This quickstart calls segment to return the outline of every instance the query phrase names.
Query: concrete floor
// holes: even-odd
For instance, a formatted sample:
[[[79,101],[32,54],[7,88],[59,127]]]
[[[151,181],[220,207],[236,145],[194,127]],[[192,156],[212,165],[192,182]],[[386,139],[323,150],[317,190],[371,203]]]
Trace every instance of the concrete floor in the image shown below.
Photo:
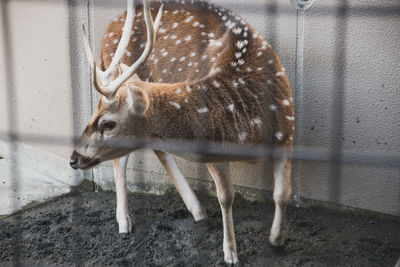
[[[131,234],[118,234],[118,228],[115,218],[115,193],[72,193],[0,220],[0,265],[12,264],[14,256],[13,244],[19,240],[19,258],[23,265],[31,266],[65,265],[112,266],[224,266],[222,248],[222,232],[221,215],[217,199],[204,194],[198,194],[201,201],[207,210],[208,219],[201,222],[195,223],[191,215],[186,209],[178,194],[173,190],[161,196],[146,194],[129,194],[130,214],[136,228]],[[281,250],[274,250],[267,242],[274,209],[272,202],[251,202],[236,194],[233,210],[236,236],[240,261],[240,266],[394,266],[400,255],[400,222],[398,218],[389,217],[381,218],[353,213],[343,213],[320,208],[309,209],[289,207],[287,219],[287,242]],[[15,223],[19,217],[20,223]]]

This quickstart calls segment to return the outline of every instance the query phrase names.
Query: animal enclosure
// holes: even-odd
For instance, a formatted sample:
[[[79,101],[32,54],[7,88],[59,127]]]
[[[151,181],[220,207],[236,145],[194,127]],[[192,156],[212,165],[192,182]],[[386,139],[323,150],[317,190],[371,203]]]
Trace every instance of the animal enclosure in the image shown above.
[[[322,205],[328,207],[371,211],[396,217],[400,211],[400,166],[398,133],[400,125],[399,92],[399,40],[399,5],[395,0],[385,3],[342,1],[315,2],[308,10],[297,9],[288,1],[254,1],[248,5],[240,1],[235,2],[211,1],[216,5],[231,10],[246,21],[274,48],[287,74],[293,93],[296,129],[294,139],[292,177],[292,205],[297,206]],[[125,1],[112,2],[98,1],[56,1],[51,3],[39,1],[1,1],[1,62],[0,123],[0,166],[4,176],[1,189],[5,196],[1,214],[10,214],[30,202],[64,194],[84,180],[92,181],[91,191],[114,190],[112,167],[106,163],[88,171],[74,172],[66,166],[71,147],[95,111],[98,98],[85,57],[80,25],[87,25],[90,45],[97,60],[106,26],[126,9]],[[246,157],[279,158],[283,154],[279,148],[266,146],[222,146],[202,140],[178,142],[166,140],[139,139],[134,142],[121,139],[114,146],[142,148],[133,154],[128,164],[128,190],[135,192],[163,193],[171,187],[171,183],[154,155],[144,150],[165,150],[177,153],[208,153]],[[232,163],[229,169],[236,191],[251,200],[265,199],[274,186],[269,162],[261,164]],[[204,167],[178,160],[178,165],[196,192],[214,190]],[[177,50],[187,54],[182,62],[189,64],[192,52],[186,40],[174,38],[172,34],[157,32],[159,40],[169,34],[168,45],[161,54]],[[72,218],[78,220],[86,216],[78,212],[80,201],[73,201]],[[190,1],[175,3],[183,6],[177,9],[183,17],[180,22],[191,17],[182,10]],[[168,76],[160,66],[159,72],[166,82],[176,81],[176,77]],[[13,244],[16,252],[24,236],[17,236]],[[190,33],[191,38],[202,35],[202,30]],[[245,82],[238,77],[234,79],[239,87]],[[391,243],[390,253],[395,254],[397,247]],[[212,32],[207,31],[207,40],[213,40]],[[272,221],[271,217],[264,225],[268,230]],[[172,109],[182,104],[172,100]],[[145,26],[142,22],[136,30],[144,30]],[[175,23],[171,20],[169,28],[174,28]],[[164,31],[166,26],[161,24],[159,30]],[[234,224],[238,223],[233,209]],[[198,106],[199,114],[206,110]]]

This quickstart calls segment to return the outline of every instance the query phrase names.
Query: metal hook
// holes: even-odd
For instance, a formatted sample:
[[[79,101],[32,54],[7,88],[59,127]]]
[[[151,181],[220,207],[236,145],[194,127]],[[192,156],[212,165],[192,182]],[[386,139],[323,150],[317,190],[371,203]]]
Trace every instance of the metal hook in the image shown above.
[[[315,0],[290,0],[292,4],[297,8],[295,9],[305,10],[309,9],[311,7]]]

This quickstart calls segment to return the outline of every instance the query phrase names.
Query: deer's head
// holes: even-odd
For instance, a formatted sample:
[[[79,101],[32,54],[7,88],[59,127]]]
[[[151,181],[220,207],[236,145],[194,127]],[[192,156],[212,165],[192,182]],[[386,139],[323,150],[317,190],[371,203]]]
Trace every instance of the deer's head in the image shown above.
[[[91,80],[95,88],[101,95],[98,105],[90,121],[79,139],[74,151],[71,156],[70,164],[73,169],[86,169],[94,166],[103,161],[120,157],[130,152],[129,150],[123,149],[119,146],[111,146],[130,135],[139,134],[142,128],[141,122],[141,118],[148,105],[147,93],[134,83],[140,81],[135,73],[138,69],[147,59],[151,53],[154,45],[156,32],[161,18],[162,10],[163,5],[160,7],[154,25],[151,17],[149,1],[144,1],[144,18],[146,23],[147,33],[147,41],[146,46],[142,54],[136,62],[129,67],[119,63],[128,45],[135,14],[135,5],[134,0],[128,0],[128,9],[125,23],[120,41],[114,57],[108,68],[104,71],[100,70],[96,65],[89,43],[87,33],[83,26],[84,44],[86,53],[91,69]]]

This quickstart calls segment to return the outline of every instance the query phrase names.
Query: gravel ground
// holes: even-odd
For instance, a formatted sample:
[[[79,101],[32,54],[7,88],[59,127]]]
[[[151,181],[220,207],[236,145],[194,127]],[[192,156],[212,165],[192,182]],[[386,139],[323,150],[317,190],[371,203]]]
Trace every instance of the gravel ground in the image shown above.
[[[20,236],[20,252],[18,256],[23,266],[47,266],[51,265],[78,266],[224,266],[222,247],[222,228],[221,215],[217,199],[203,194],[198,194],[202,204],[206,207],[209,218],[196,224],[176,192],[172,191],[160,196],[141,194],[129,194],[130,213],[135,225],[134,231],[129,234],[119,234],[115,216],[115,197],[113,193],[73,193],[26,210],[20,214],[0,219],[0,266],[12,264],[15,240]],[[324,209],[308,209],[289,207],[287,223],[287,243],[282,249],[274,250],[268,243],[269,228],[273,217],[273,202],[260,203],[245,200],[236,193],[233,211],[240,266],[393,266],[400,255],[400,223],[396,218],[383,220],[375,217],[336,212]],[[20,216],[20,224],[15,223]]]

